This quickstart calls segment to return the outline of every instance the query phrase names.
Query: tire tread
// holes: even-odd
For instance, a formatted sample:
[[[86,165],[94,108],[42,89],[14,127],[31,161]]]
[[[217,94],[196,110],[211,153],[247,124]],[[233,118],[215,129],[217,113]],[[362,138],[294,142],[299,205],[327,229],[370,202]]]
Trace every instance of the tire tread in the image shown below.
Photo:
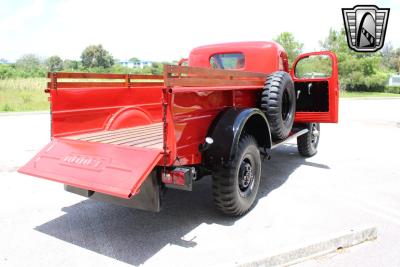
[[[213,199],[216,207],[224,213],[229,215],[236,216],[242,216],[250,210],[254,203],[252,203],[250,207],[244,207],[237,199],[237,186],[234,180],[236,177],[236,170],[235,166],[240,164],[241,157],[235,157],[232,162],[230,167],[222,167],[217,171],[213,175],[212,190],[213,188]],[[240,140],[238,146],[237,155],[240,155],[249,145],[253,145],[257,147],[257,143],[254,137],[250,135],[244,135]],[[258,189],[258,183],[255,187],[256,192]]]
[[[280,105],[281,91],[283,90],[282,86],[290,86],[289,90],[293,90],[293,97],[294,95],[294,88],[293,83],[290,76],[287,72],[281,71],[277,71],[267,76],[263,91],[261,95],[261,109],[265,114],[270,125],[271,134],[274,140],[280,140],[286,138],[290,132],[292,124],[293,126],[294,114],[288,129],[282,126],[282,121],[280,111]]]

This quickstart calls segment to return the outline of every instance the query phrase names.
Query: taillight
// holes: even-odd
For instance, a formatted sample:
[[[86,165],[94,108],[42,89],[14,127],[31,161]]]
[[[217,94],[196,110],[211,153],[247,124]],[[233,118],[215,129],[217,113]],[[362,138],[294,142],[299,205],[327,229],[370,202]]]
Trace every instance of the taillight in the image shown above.
[[[192,181],[196,179],[196,172],[194,168],[190,167],[186,168],[187,167],[177,167],[177,168],[166,170],[167,171],[162,170],[161,174],[162,182],[164,183],[166,187],[185,190],[191,191],[192,189]]]

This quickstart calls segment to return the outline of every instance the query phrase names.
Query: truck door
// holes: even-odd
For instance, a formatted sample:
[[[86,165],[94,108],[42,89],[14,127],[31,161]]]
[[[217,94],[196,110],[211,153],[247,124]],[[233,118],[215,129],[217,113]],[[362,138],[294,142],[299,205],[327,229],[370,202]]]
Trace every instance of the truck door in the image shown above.
[[[314,52],[303,54],[297,57],[290,72],[293,80],[296,93],[296,107],[295,122],[309,122],[332,123],[338,122],[338,99],[339,95],[338,72],[338,65],[336,55],[328,51]]]

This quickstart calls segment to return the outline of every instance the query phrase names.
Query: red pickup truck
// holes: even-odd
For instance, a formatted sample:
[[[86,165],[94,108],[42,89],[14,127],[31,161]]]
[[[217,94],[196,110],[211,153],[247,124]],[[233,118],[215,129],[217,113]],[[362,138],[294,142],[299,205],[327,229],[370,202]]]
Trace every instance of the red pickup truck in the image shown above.
[[[270,150],[292,138],[297,138],[299,153],[305,157],[316,154],[320,133],[319,123],[336,123],[338,119],[338,73],[336,55],[330,52],[316,52],[299,55],[289,71],[287,54],[279,44],[272,42],[239,42],[204,46],[193,49],[187,59],[181,61],[179,65],[164,65],[164,75],[101,74],[87,73],[49,73],[50,80],[46,89],[51,103],[51,142],[18,171],[23,173],[63,183],[67,191],[91,198],[136,208],[154,211],[160,211],[161,193],[170,188],[191,191],[196,181],[207,175],[212,175],[213,198],[217,207],[226,214],[240,216],[249,211],[255,202],[262,170],[262,160],[268,158]]]

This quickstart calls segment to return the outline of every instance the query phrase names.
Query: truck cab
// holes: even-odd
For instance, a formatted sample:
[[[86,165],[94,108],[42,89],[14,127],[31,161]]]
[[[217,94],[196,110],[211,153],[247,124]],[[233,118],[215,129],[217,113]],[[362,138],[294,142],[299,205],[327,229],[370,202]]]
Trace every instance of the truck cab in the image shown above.
[[[292,67],[290,69],[286,50],[279,44],[272,41],[261,41],[257,42],[244,42],[226,43],[202,46],[193,49],[186,61],[188,66],[218,69],[236,70],[269,74],[278,71],[284,71],[290,73],[293,81],[296,93],[296,109],[295,122],[313,122],[336,123],[338,120],[338,102],[339,92],[337,59],[335,54],[328,51],[312,52],[299,55],[295,60]]]
[[[233,69],[251,72],[271,73],[278,70],[289,72],[289,68],[287,54],[281,45],[275,42],[237,42],[235,43],[229,43],[201,46],[193,49],[190,53],[188,60],[188,66],[195,67],[199,67],[219,69]]]

